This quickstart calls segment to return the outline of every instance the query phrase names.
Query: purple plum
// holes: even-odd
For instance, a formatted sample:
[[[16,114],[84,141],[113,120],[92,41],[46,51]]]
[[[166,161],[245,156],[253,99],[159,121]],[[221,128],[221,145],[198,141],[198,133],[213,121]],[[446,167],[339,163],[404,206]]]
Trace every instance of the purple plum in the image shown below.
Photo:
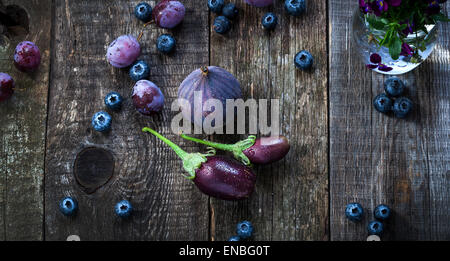
[[[152,115],[161,111],[164,105],[164,96],[160,89],[152,82],[147,80],[140,80],[133,86],[132,100],[135,107],[137,111],[145,115]]]
[[[14,64],[17,69],[23,72],[32,72],[36,70],[39,66],[41,62],[41,56],[39,48],[32,42],[28,41],[23,41],[18,44],[15,49],[14,58]]]
[[[133,36],[127,35],[122,35],[113,41],[109,46],[107,50],[107,59],[111,65],[118,68],[122,68],[130,66],[134,62],[136,61],[141,52],[140,44]]]

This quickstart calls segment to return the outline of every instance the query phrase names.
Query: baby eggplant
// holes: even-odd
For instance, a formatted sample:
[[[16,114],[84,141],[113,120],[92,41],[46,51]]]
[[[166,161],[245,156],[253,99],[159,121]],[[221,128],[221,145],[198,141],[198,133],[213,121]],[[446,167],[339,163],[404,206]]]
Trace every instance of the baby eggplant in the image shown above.
[[[280,160],[290,151],[290,146],[289,142],[286,137],[282,136],[272,136],[268,137],[264,137],[260,138],[255,141],[254,145],[244,150],[243,152],[249,159],[251,163],[258,164],[267,164],[275,162]]]
[[[245,139],[233,144],[224,144],[212,142],[195,138],[182,134],[181,136],[185,139],[206,145],[213,148],[232,152],[235,158],[239,160],[246,165],[250,165],[251,163],[258,164],[267,164],[275,162],[283,158],[289,151],[290,147],[289,142],[285,136],[276,136],[264,137],[257,139],[252,135]]]
[[[252,169],[242,164],[237,160],[223,156],[215,156],[215,150],[211,149],[207,154],[195,153],[187,153],[178,146],[151,128],[145,127],[141,131],[151,133],[161,140],[173,149],[176,154],[183,160],[183,168],[189,173],[185,177],[193,181],[200,191],[207,195],[221,199],[228,200],[239,200],[247,198],[251,195],[254,190],[256,180],[256,176]]]

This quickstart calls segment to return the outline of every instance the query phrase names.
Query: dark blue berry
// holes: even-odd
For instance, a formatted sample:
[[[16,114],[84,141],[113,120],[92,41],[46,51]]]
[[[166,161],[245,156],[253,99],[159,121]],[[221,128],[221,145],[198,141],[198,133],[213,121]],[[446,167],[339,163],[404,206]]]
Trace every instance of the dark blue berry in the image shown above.
[[[384,87],[385,91],[388,95],[393,97],[397,97],[403,94],[405,89],[405,85],[403,81],[400,79],[396,77],[390,77],[392,78],[388,78],[384,83]]]
[[[386,94],[382,93],[374,97],[373,104],[376,110],[382,113],[386,113],[392,110],[393,102]]]
[[[383,224],[381,222],[377,221],[372,221],[368,224],[367,228],[369,236],[370,235],[378,235],[378,236],[382,234],[383,230]]]
[[[108,113],[104,111],[99,111],[101,112],[97,112],[92,118],[92,125],[95,130],[101,132],[105,132],[110,130],[111,126],[111,121],[112,121],[111,117]]]
[[[362,206],[358,203],[351,203],[347,205],[345,210],[345,214],[348,219],[354,222],[357,222],[362,220],[364,212]]]
[[[385,220],[389,218],[391,212],[389,207],[387,205],[381,204],[382,205],[378,205],[374,210],[374,217],[379,220]]]
[[[224,34],[228,32],[231,28],[231,23],[228,18],[227,18],[224,16],[219,16],[215,18],[214,22],[213,27],[215,31],[216,32],[220,34]]]
[[[59,208],[61,212],[62,213],[67,216],[71,216],[75,214],[77,212],[78,206],[76,199],[69,197],[64,197],[59,203]]]
[[[163,53],[167,54],[173,51],[175,47],[176,43],[175,39],[170,35],[168,34],[162,34],[164,35],[160,35],[157,39],[156,45],[158,50],[159,51]]]
[[[222,10],[224,6],[224,0],[208,0],[207,5],[210,10],[215,13],[220,14],[222,13]]]
[[[152,7],[148,4],[144,2],[140,2],[135,8],[134,13],[136,17],[140,20],[144,22],[148,22],[151,20],[152,16]]]
[[[236,6],[232,3],[229,3],[225,5],[222,10],[222,15],[230,19],[234,19],[238,14],[239,12]]]
[[[248,221],[243,221],[237,224],[236,232],[239,237],[244,239],[247,238],[251,237],[253,232],[253,225]]]
[[[394,116],[398,118],[405,118],[411,111],[413,107],[413,104],[411,100],[405,97],[400,97],[395,100],[393,107]]]
[[[104,99],[104,102],[107,107],[112,110],[119,110],[121,107],[123,100],[122,96],[119,93],[115,92],[111,92],[107,94]]]
[[[131,204],[130,202],[126,200],[122,200],[115,205],[115,212],[119,217],[124,218],[129,217],[131,214],[133,209]]]
[[[238,236],[233,236],[229,238],[228,241],[239,241],[242,239]]]
[[[138,81],[143,79],[147,79],[150,73],[150,69],[148,65],[145,61],[139,60],[138,60],[131,66],[129,71],[129,75],[132,80],[137,82]]]
[[[305,0],[285,0],[284,6],[286,11],[291,15],[294,16],[299,16],[304,13],[306,9],[306,5]]]
[[[307,51],[306,50],[302,50],[295,55],[294,59],[294,63],[296,67],[302,70],[307,70],[311,68],[313,64],[314,59],[312,55]]]
[[[271,30],[275,28],[278,22],[278,20],[277,16],[273,13],[269,12],[270,13],[266,13],[262,18],[262,24],[265,29]]]

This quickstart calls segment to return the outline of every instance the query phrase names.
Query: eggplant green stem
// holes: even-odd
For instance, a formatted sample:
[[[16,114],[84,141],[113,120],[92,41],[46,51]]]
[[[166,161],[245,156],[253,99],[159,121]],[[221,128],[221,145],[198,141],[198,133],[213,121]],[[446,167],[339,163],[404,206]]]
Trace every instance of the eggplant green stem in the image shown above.
[[[193,141],[202,144],[206,145],[210,147],[226,151],[228,151],[232,152],[235,158],[240,161],[244,164],[246,165],[250,165],[251,163],[247,156],[242,152],[252,146],[253,146],[256,140],[256,136],[252,135],[251,135],[246,139],[237,142],[233,144],[225,144],[199,139],[185,135],[186,134],[181,134],[181,137],[187,140]]]
[[[148,127],[145,127],[141,130],[144,132],[148,132],[152,134],[161,140],[174,150],[174,151],[181,159],[183,163],[183,169],[189,173],[189,175],[183,175],[188,179],[193,180],[196,175],[195,171],[202,166],[200,164],[207,162],[207,156],[213,156],[216,152],[214,148],[208,148],[207,154],[195,153],[188,153],[182,149],[177,145],[154,130]]]

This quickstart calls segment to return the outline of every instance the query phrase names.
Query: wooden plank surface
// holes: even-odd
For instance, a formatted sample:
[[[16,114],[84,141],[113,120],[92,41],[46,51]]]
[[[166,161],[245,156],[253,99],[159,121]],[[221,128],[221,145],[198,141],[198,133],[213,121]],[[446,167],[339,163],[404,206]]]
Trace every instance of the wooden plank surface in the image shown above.
[[[382,84],[386,77],[367,70],[354,53],[355,47],[352,41],[351,17],[357,6],[357,1],[347,0],[345,1],[329,1],[330,37],[330,87],[330,158],[331,240],[364,240],[367,236],[366,225],[373,217],[372,212],[376,205],[383,203],[390,205],[394,212],[392,219],[387,222],[382,240],[448,240],[450,235],[449,181],[448,177],[450,164],[448,140],[449,136],[448,122],[449,80],[449,50],[448,26],[441,26],[440,39],[435,52],[417,70],[401,76],[408,86],[408,95],[416,105],[414,112],[407,120],[400,120],[377,113],[371,104],[373,98],[382,91]],[[366,213],[363,222],[355,224],[345,219],[344,210],[346,204],[357,201],[362,204]]]
[[[39,1],[11,0],[0,1],[0,7],[3,15],[7,15],[11,22],[7,27],[1,26],[3,28],[0,41],[0,71],[10,74],[14,78],[16,85],[16,91],[10,99],[0,105],[0,240],[43,240],[43,195],[45,140],[50,61],[51,1],[47,0]],[[35,42],[41,51],[41,65],[36,72],[29,74],[18,71],[13,64],[14,49],[18,43],[25,40]]]
[[[257,174],[257,184],[255,192],[248,200],[240,202],[228,202],[211,199],[211,232],[212,240],[226,240],[235,233],[235,226],[239,221],[250,220],[255,226],[254,240],[328,240],[328,212],[327,115],[327,60],[326,3],[322,1],[310,1],[305,15],[296,19],[288,15],[283,7],[283,1],[275,1],[274,6],[259,8],[248,5],[243,1],[233,1],[238,7],[240,12],[239,17],[233,24],[232,30],[224,36],[217,34],[211,27],[211,65],[221,66],[234,74],[240,82],[244,92],[244,98],[265,99],[279,99],[280,122],[281,134],[286,135],[292,144],[291,150],[285,159],[272,165],[255,167]],[[315,66],[311,72],[303,72],[295,69],[293,61],[295,54],[304,49],[309,50],[315,58]],[[268,10],[278,15],[279,23],[273,32],[266,32],[261,25],[261,18]],[[228,138],[214,137],[219,139],[236,141],[238,137]],[[211,14],[210,23],[212,24],[216,15]]]
[[[448,24],[440,26],[440,38],[434,53],[417,69],[400,77],[408,84],[408,96],[417,104],[413,114],[404,121],[377,113],[371,104],[373,97],[382,91],[382,84],[386,77],[367,70],[354,53],[354,45],[351,40],[351,17],[358,3],[354,0],[308,1],[307,14],[298,18],[288,16],[283,8],[283,1],[275,1],[274,6],[258,8],[247,5],[243,0],[232,0],[241,12],[229,33],[223,36],[213,32],[212,24],[216,15],[208,12],[205,0],[183,1],[187,12],[183,24],[175,30],[159,29],[152,25],[146,28],[141,41],[142,51],[141,58],[150,63],[152,81],[161,87],[167,102],[162,114],[150,118],[135,112],[130,97],[133,84],[126,70],[115,69],[106,62],[105,55],[108,44],[121,34],[139,35],[144,26],[133,16],[133,8],[139,1],[46,1],[0,0],[0,12],[12,4],[24,7],[30,20],[28,32],[19,25],[0,39],[0,70],[15,77],[17,90],[12,99],[0,105],[0,240],[65,240],[70,235],[79,235],[82,240],[226,240],[235,233],[235,224],[242,220],[251,220],[255,226],[254,240],[366,240],[366,226],[376,205],[386,203],[394,209],[393,218],[388,222],[382,240],[450,240],[450,167],[449,130],[450,42]],[[170,109],[180,83],[192,71],[205,64],[220,66],[233,73],[240,82],[246,98],[280,99],[280,131],[291,141],[291,151],[284,160],[268,166],[256,167],[257,187],[250,199],[238,202],[221,201],[201,194],[194,185],[182,178],[181,163],[170,149],[152,136],[141,132],[142,127],[150,125],[189,151],[201,151],[205,147],[181,140],[170,130],[170,122],[175,114]],[[75,180],[73,169],[77,155],[85,148],[102,148],[112,154],[114,168],[106,168],[95,181],[101,188],[88,190]],[[39,72],[30,75],[18,72],[12,65],[13,48],[22,40],[36,41],[43,57]],[[111,133],[100,134],[92,130],[90,119],[95,112],[105,110],[103,98],[109,91],[118,91],[127,99],[121,112],[111,112],[113,125]],[[158,53],[155,46],[157,36],[169,32],[178,40],[176,53],[168,56]],[[294,69],[293,56],[302,49],[309,50],[315,58],[315,67],[310,73]],[[349,223],[344,215],[345,204],[354,201],[360,202],[366,210],[365,220],[358,224]],[[58,201],[69,194],[78,200],[80,209],[76,217],[67,218],[58,211]],[[113,205],[121,199],[129,199],[136,209],[132,219],[123,221],[114,216]],[[278,14],[279,23],[274,32],[266,32],[261,26],[261,17],[267,10]],[[247,137],[243,135],[213,135],[209,139],[230,142]],[[108,169],[114,169],[111,177],[106,173]],[[154,7],[156,0],[148,1]]]
[[[137,37],[143,28],[142,23],[134,17],[133,10],[138,1],[71,1],[55,1],[55,24],[52,79],[50,91],[47,149],[45,209],[46,213],[46,240],[64,240],[71,234],[79,235],[82,240],[207,240],[209,231],[208,208],[208,198],[200,193],[193,185],[182,177],[181,163],[177,157],[167,146],[149,134],[142,133],[141,128],[149,125],[175,141],[181,140],[170,131],[170,122],[175,113],[170,111],[170,106],[177,93],[179,83],[193,70],[208,63],[208,14],[205,8],[197,8],[195,2],[185,1],[186,17],[180,28],[170,31],[178,41],[175,55],[166,56],[157,52],[155,44],[157,36],[167,31],[148,25],[141,40],[142,53],[140,57],[150,64],[151,80],[161,88],[166,98],[166,104],[162,114],[154,117],[141,116],[134,108],[130,98],[133,85],[126,70],[114,69],[105,59],[106,47],[117,37],[123,34],[130,34]],[[115,158],[113,178],[94,193],[87,194],[77,185],[72,172],[75,157],[81,149],[93,146],[103,148],[111,152]],[[93,131],[90,123],[93,113],[104,109],[103,98],[109,91],[118,91],[126,98],[121,112],[112,113],[113,122],[111,133],[104,135]],[[71,195],[79,200],[79,214],[73,218],[64,217],[58,210],[58,202],[62,197]],[[118,220],[113,211],[114,204],[123,199],[129,199],[136,211],[131,219],[126,221]],[[187,150],[198,150],[190,144]],[[151,6],[155,6],[155,1],[150,1]]]

